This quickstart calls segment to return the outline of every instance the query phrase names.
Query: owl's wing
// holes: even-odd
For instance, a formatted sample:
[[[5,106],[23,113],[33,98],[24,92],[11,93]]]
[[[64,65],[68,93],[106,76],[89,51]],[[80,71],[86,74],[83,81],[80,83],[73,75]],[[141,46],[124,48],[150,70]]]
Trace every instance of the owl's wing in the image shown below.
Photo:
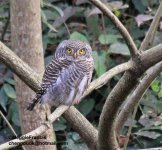
[[[41,97],[42,97],[42,95],[46,93],[46,91],[50,85],[56,83],[57,79],[61,73],[63,69],[68,67],[71,63],[72,62],[65,59],[53,59],[47,66],[44,73],[42,80],[41,88],[37,91],[36,96],[33,100],[32,102],[27,109],[29,110],[33,110],[34,106],[39,102]]]
[[[70,67],[68,66],[71,65],[72,62],[65,59],[53,59],[48,65],[46,68],[45,72],[42,79],[42,83],[41,87],[45,90],[46,89],[52,84],[54,84],[61,73],[63,69]]]

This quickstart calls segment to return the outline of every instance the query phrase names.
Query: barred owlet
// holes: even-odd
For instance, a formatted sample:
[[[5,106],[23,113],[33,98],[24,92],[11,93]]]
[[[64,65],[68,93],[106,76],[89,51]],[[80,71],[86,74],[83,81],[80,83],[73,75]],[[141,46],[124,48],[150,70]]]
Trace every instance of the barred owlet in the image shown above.
[[[39,102],[40,103],[47,103],[51,106],[55,106],[57,107],[62,104],[71,106],[71,105],[79,103],[81,97],[84,91],[85,91],[91,80],[93,69],[93,64],[92,51],[90,45],[84,42],[73,40],[66,40],[62,42],[61,42],[57,48],[56,50],[54,59],[49,63],[47,67],[43,76],[41,87],[38,91],[35,98],[34,98],[32,103],[31,103],[27,109],[29,110],[33,110],[34,106]]]

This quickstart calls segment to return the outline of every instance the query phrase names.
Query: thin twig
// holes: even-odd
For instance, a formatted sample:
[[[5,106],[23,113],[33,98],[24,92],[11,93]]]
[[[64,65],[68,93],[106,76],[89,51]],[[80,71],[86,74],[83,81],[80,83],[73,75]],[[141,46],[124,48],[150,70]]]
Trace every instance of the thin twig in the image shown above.
[[[124,26],[119,20],[111,11],[106,5],[99,0],[90,0],[95,6],[96,4],[96,8],[97,7],[108,17],[109,17],[119,31],[125,40],[128,46],[132,57],[136,56],[138,53],[137,47],[136,46],[132,38],[127,30]]]
[[[147,47],[148,49],[149,44],[151,44],[155,36],[156,31],[161,17],[162,15],[162,2],[161,2],[159,7],[155,15],[153,20],[147,33],[143,41],[142,42],[142,43],[139,50],[146,50]]]
[[[5,35],[9,25],[10,21],[10,11],[7,19],[7,22],[5,24],[1,37],[1,40],[3,43]]]
[[[43,123],[41,126],[30,132],[22,136],[23,137],[27,137],[31,136],[33,137],[38,136],[42,134],[50,128],[50,124],[53,122],[65,112],[69,107],[69,106],[62,105],[56,109],[49,117],[47,122]],[[0,150],[3,150],[11,148],[16,147],[18,146],[18,142],[20,144],[28,141],[32,139],[26,138],[22,138],[20,139],[18,138],[7,142],[0,145]],[[9,144],[13,142],[13,143],[17,143],[15,144]]]
[[[129,140],[132,130],[134,123],[134,122],[136,115],[139,104],[138,102],[134,109],[132,116],[132,122],[130,126],[129,127],[126,138],[124,145],[124,146],[123,150],[126,150],[127,148],[127,147]]]
[[[17,134],[7,119],[0,110],[0,114],[5,121],[8,126],[16,138],[17,137],[19,136]],[[23,150],[25,150],[25,147],[22,145]]]
[[[69,37],[70,39],[70,31],[65,21],[63,21],[63,23],[67,31]]]
[[[116,129],[117,133],[119,133],[128,117],[128,115],[133,109],[136,105],[142,96],[141,94],[143,94],[146,89],[145,88],[142,90],[140,89],[137,93],[138,88],[140,88],[142,85],[138,85],[140,86],[135,90],[131,97],[128,98],[128,103],[124,106],[117,119],[116,123]],[[152,22],[148,32],[147,33],[144,40],[143,41],[141,45],[140,50],[145,50],[149,45],[152,41],[155,35],[156,30],[158,26],[159,21],[162,14],[162,2],[161,2],[159,7]],[[157,64],[146,72],[147,76],[146,77],[144,77],[140,84],[142,83],[143,85],[144,87],[144,82],[146,82],[147,85],[145,85],[145,86],[149,86],[151,84],[150,82],[159,74],[160,69],[162,69],[160,63],[159,64],[159,65]],[[148,76],[152,76],[152,80],[149,82],[144,80],[146,80],[147,77],[149,78]],[[136,96],[140,96],[139,97],[135,97],[135,93],[137,92]],[[152,72],[150,75],[149,70]],[[151,71],[152,70],[154,71]]]
[[[0,110],[0,114],[5,121],[12,132],[15,136],[15,137],[19,137],[18,136],[13,128],[7,119]]]

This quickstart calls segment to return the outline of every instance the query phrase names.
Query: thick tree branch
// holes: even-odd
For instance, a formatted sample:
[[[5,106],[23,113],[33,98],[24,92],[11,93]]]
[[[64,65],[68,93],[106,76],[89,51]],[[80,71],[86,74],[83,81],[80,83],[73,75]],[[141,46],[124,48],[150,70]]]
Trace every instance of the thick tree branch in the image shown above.
[[[141,76],[148,68],[162,60],[162,44],[158,44],[160,45],[154,47],[147,51],[141,54],[141,56],[134,59],[134,67],[131,71],[127,71],[119,81],[115,87],[111,92],[108,97],[102,111],[100,119],[99,128],[99,134],[98,145],[99,149],[104,150],[108,149],[113,150],[117,149],[119,147],[118,146],[115,135],[115,119],[117,115],[119,108],[126,98],[133,88],[137,85],[138,81]]]
[[[161,59],[162,57],[158,55],[162,55],[162,44],[158,44],[160,45],[155,46],[152,48],[151,48],[145,52],[143,54],[141,57],[141,65],[145,68],[147,69],[152,66],[161,61],[162,59]]]
[[[115,135],[115,119],[119,108],[127,96],[134,87],[138,82],[138,80],[136,76],[129,72],[126,72],[115,87],[111,92],[106,100],[100,117],[99,128],[98,147],[99,150],[105,150],[109,149],[110,150],[114,150],[118,149],[118,146]]]
[[[160,19],[162,15],[162,2],[161,2],[159,7],[152,22],[150,27],[143,41],[142,42],[142,43],[139,50],[146,50],[144,49],[148,48],[149,44],[151,44],[154,38],[157,28],[159,24]]]
[[[73,107],[69,107],[71,108],[67,110],[66,113],[63,114],[63,116],[71,125],[83,138],[84,136],[84,139],[86,142],[89,149],[90,150],[94,150],[97,144],[98,134],[98,133],[97,129],[91,128],[88,127],[91,126],[92,126],[90,122],[86,121],[84,121],[84,117],[85,118],[78,110]],[[79,117],[77,118],[74,116],[78,116],[79,114]],[[87,131],[88,128],[88,133]]]
[[[126,28],[124,26],[119,20],[111,11],[106,5],[99,0],[90,0],[95,6],[96,4],[96,8],[97,7],[108,17],[109,17],[119,31],[125,40],[129,48],[130,52],[132,56],[133,57],[138,54],[138,51],[136,46],[134,42]]]
[[[125,107],[122,107],[121,111],[118,116],[116,122],[116,131],[119,133],[123,126],[129,115],[132,111],[133,110],[135,105],[139,103],[140,100],[145,93],[148,88],[152,82],[159,74],[162,70],[162,62],[159,62],[159,63],[152,67],[147,71],[146,70],[146,75],[144,77],[140,82],[136,89],[134,90],[133,94],[129,97],[128,98],[128,99],[125,105],[123,106]]]
[[[25,63],[12,51],[6,46],[1,42],[0,43],[0,61],[4,63],[6,65],[17,74],[17,77],[18,75],[21,80],[22,78],[24,82],[31,88],[35,91],[39,88],[41,79],[42,78]]]
[[[117,119],[116,124],[116,129],[117,133],[119,133],[128,117],[129,114],[139,102],[141,98],[151,83],[154,79],[160,72],[162,70],[161,65],[162,67],[161,62],[151,68],[146,72],[146,76],[142,79],[140,83],[133,93],[128,99],[126,104],[125,104],[121,110],[121,111]],[[161,2],[159,7],[157,11],[149,29],[140,47],[140,50],[145,50],[151,43],[152,42],[156,32],[162,13],[161,8],[162,10],[162,2]]]

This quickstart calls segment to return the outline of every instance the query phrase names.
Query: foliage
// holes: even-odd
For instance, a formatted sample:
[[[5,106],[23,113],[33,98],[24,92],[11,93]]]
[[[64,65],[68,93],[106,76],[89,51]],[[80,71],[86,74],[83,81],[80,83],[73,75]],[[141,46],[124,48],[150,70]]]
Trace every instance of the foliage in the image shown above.
[[[109,19],[87,1],[72,0],[66,1],[44,0],[41,5],[42,9],[41,15],[42,17],[42,25],[43,45],[45,53],[45,59],[46,63],[50,61],[55,49],[59,42],[65,39],[77,39],[88,42],[91,44],[93,51],[93,56],[95,63],[93,78],[94,79],[98,77],[114,66],[128,60],[129,58],[129,53],[128,48],[119,32]],[[160,146],[162,138],[161,133],[161,129],[162,121],[161,123],[162,103],[162,75],[160,75],[151,85],[147,92],[142,99],[136,117],[136,121],[131,135],[133,140],[128,149],[143,148]],[[156,10],[159,5],[159,0],[126,0],[120,1],[106,0],[110,8],[126,27],[132,35],[135,42],[138,47],[150,25],[150,21],[152,20]],[[0,64],[0,108],[15,129],[20,135],[20,125],[18,117],[18,108],[16,98],[16,92],[14,87],[15,83],[13,79],[13,74],[4,65]],[[99,118],[103,105],[108,94],[122,75],[119,75],[115,77],[107,84],[101,88],[94,91],[81,102],[77,107],[87,119],[97,127]],[[58,144],[62,139],[64,141],[59,148],[66,150],[71,149],[73,150],[78,149],[83,150],[87,148],[79,135],[70,127],[62,117],[53,124],[56,131],[57,140]],[[1,40],[10,46],[10,31],[9,27],[6,29],[9,16],[9,4],[5,2],[0,4],[0,22]],[[12,134],[2,119],[0,119],[0,136],[5,130],[8,134],[12,135]],[[162,35],[161,31],[162,27],[161,25],[152,44],[154,45],[162,41]],[[131,118],[129,118],[122,132],[124,135],[127,131],[128,127],[132,121]],[[0,143],[8,138],[4,139],[0,138]],[[61,137],[59,133],[62,133]]]

